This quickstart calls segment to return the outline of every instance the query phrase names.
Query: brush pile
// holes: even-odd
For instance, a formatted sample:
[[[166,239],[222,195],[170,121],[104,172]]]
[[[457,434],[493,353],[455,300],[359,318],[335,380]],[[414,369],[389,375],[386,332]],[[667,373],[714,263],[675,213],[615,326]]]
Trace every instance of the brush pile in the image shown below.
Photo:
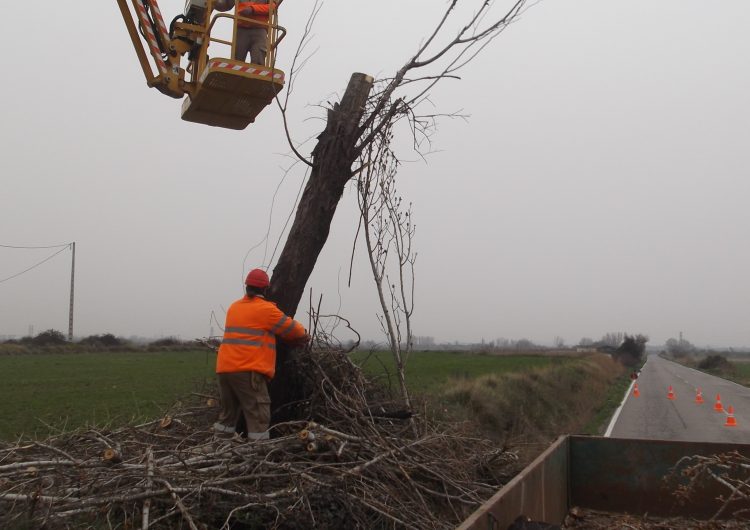
[[[698,455],[682,458],[675,466],[667,481],[677,483],[675,495],[681,503],[688,503],[700,496],[705,495],[707,490],[711,492],[712,497],[717,499],[720,505],[719,509],[712,515],[712,520],[729,518],[743,520],[746,526],[750,520],[750,459],[736,451],[705,456]]]
[[[153,422],[112,430],[90,430],[38,441],[0,445],[0,528],[186,528],[195,529],[313,528],[453,528],[518,470],[516,454],[498,448],[489,441],[438,428],[421,417],[398,414],[381,389],[371,384],[343,352],[329,349],[308,352],[295,359],[310,399],[300,406],[306,417],[277,426],[274,439],[248,443],[236,438],[218,440],[210,428],[217,415],[216,400],[208,395],[179,406]]]

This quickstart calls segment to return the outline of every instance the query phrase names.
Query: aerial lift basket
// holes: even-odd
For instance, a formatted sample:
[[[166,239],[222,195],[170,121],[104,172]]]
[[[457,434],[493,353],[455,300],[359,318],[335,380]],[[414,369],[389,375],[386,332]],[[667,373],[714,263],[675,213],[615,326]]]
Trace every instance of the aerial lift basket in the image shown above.
[[[277,47],[286,34],[286,30],[277,25],[277,8],[282,0],[270,0],[268,23],[236,15],[214,12],[215,0],[187,0],[184,13],[174,18],[169,26],[165,24],[156,0],[131,0],[132,12],[125,0],[117,0],[148,84],[165,94],[178,99],[185,97],[182,107],[182,120],[238,130],[254,122],[259,113],[272,102],[284,85],[284,73],[274,67]],[[209,44],[229,46],[230,57],[235,57],[235,45],[237,41],[238,22],[265,28],[267,36],[267,53],[263,64],[254,64],[232,59],[209,57]],[[229,18],[232,23],[232,41],[223,40],[212,35],[216,21]],[[154,74],[141,38],[145,40],[157,70]],[[184,70],[180,63],[183,56],[187,56],[187,66]]]
[[[228,59],[213,58],[209,60],[197,83],[197,88],[193,96],[188,95],[182,104],[182,119],[188,121],[226,128],[241,130],[254,121],[258,114],[271,102],[283,86],[284,73],[279,70]]]

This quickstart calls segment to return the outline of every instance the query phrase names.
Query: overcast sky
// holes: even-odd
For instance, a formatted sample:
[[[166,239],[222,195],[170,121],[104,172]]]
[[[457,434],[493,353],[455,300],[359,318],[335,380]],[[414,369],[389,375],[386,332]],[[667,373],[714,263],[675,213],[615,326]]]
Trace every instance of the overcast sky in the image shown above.
[[[547,0],[533,6],[462,72],[462,81],[445,81],[431,98],[439,112],[464,111],[469,120],[442,120],[426,163],[408,151],[408,138],[396,139],[406,163],[398,175],[401,192],[414,204],[418,248],[415,332],[442,341],[524,337],[547,344],[560,335],[570,344],[611,331],[645,332],[657,345],[683,331],[687,339],[701,345],[750,345],[750,207],[750,68],[750,3],[745,0]],[[95,1],[52,10],[47,2],[8,3],[0,43],[5,51],[0,114],[2,194],[0,244],[33,246],[77,242],[75,335],[110,332],[121,335],[198,337],[208,335],[212,310],[223,324],[223,309],[242,294],[241,277],[251,267],[269,264],[273,248],[249,251],[269,230],[274,247],[305,174],[296,167],[281,181],[290,162],[277,108],[270,107],[244,132],[229,131],[180,121],[180,102],[147,88],[115,1]],[[314,56],[298,79],[289,114],[294,137],[300,141],[321,131],[321,102],[336,100],[354,71],[390,76],[409,56],[443,13],[443,0],[326,0],[314,30]],[[324,301],[324,310],[345,315],[366,338],[380,338],[375,293],[361,252],[356,259],[353,287],[347,287],[348,259],[357,223],[356,197],[350,188],[345,195],[309,285]],[[49,328],[67,331],[71,252],[65,251],[33,271],[0,284],[0,335],[20,335]],[[287,69],[309,11],[310,1],[287,1],[281,8],[281,22],[290,32],[279,54],[279,66]],[[0,249],[0,281],[55,251]],[[167,20],[182,11],[184,0],[160,0]]]

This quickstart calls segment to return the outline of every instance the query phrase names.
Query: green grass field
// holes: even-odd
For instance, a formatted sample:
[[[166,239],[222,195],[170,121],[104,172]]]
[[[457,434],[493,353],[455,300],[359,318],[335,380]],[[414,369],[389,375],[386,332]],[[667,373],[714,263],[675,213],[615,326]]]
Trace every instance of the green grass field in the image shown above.
[[[177,399],[197,389],[207,381],[213,382],[215,355],[207,350],[192,352],[123,353],[40,355],[20,355],[0,357],[0,372],[3,382],[0,392],[0,439],[7,440],[22,434],[26,437],[45,436],[54,433],[59,429],[74,429],[89,424],[99,425],[154,418]]]
[[[0,439],[8,440],[18,436],[42,438],[63,430],[72,430],[87,425],[118,425],[157,417],[176,400],[214,381],[214,354],[206,351],[187,352],[11,355],[0,357],[0,370],[4,383],[0,389]],[[412,393],[439,396],[444,385],[455,379],[472,379],[480,375],[519,372],[571,361],[571,357],[549,357],[533,355],[494,356],[447,352],[413,352],[407,364],[407,382]],[[387,385],[394,366],[390,353],[367,354],[359,352],[354,354],[354,360],[362,365],[367,373],[382,378]],[[391,375],[389,384],[397,386],[397,380]]]
[[[733,380],[745,386],[750,386],[750,362],[743,360],[739,361],[732,359],[732,363],[734,367],[735,371],[734,375]]]
[[[521,372],[558,363],[570,362],[572,358],[563,356],[521,355],[482,355],[459,352],[412,352],[406,366],[406,376],[407,384],[412,392],[424,394],[434,394],[451,379],[472,379],[483,374],[500,374],[510,372]],[[367,373],[374,375],[390,374],[390,384],[396,388],[398,384],[394,374],[394,362],[390,352],[378,352],[371,354],[363,352],[355,352],[353,359],[360,364]]]

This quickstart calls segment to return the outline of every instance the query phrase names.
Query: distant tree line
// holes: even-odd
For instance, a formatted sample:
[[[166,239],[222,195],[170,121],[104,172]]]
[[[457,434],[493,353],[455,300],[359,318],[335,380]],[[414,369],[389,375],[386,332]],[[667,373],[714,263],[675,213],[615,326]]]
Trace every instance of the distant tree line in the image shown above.
[[[667,353],[676,358],[682,358],[695,353],[699,350],[691,343],[681,336],[678,338],[671,338],[666,341],[665,345]]]
[[[726,356],[726,351],[721,352],[710,348],[699,348],[683,337],[681,332],[678,338],[671,338],[666,341],[664,354],[665,353],[673,359],[683,364],[707,371],[716,375],[732,378],[737,375],[737,370],[733,363]],[[735,356],[747,355],[749,352],[741,350],[737,351],[730,347],[729,353]]]
[[[629,367],[636,367],[642,365],[645,359],[646,345],[650,339],[645,335],[641,334],[635,334],[631,335],[624,332],[607,332],[597,341],[587,337],[582,338],[579,342],[579,347],[594,349],[603,352],[608,353],[622,364]]]
[[[50,329],[33,336],[28,336],[17,339],[11,339],[0,342],[0,354],[51,353],[97,352],[176,351],[184,351],[200,349],[204,347],[195,341],[183,341],[178,338],[172,337],[161,338],[143,343],[139,343],[108,333],[91,335],[69,342],[63,333],[54,329]]]
[[[551,345],[543,345],[526,338],[515,339],[499,338],[488,341],[482,339],[479,343],[437,342],[432,336],[414,336],[413,349],[424,351],[468,351],[488,353],[497,352],[526,352],[530,351],[571,350],[582,349],[607,353],[620,360],[625,364],[636,364],[644,359],[648,337],[641,334],[630,335],[624,332],[607,332],[598,341],[587,337],[582,338],[577,345],[567,347],[562,337],[555,336]],[[364,340],[358,346],[358,350],[373,351],[384,349],[387,345],[371,340]]]
[[[412,349],[420,351],[480,351],[484,352],[513,350],[522,351],[536,351],[549,349],[549,347],[537,344],[530,340],[525,338],[515,340],[502,338],[489,341],[482,340],[477,343],[465,343],[456,341],[450,342],[439,342],[435,341],[434,337],[426,336],[415,336],[413,339]],[[357,350],[364,351],[377,351],[387,348],[387,344],[372,340],[364,340],[358,343]],[[343,341],[342,344],[345,348],[355,346],[355,341]]]

